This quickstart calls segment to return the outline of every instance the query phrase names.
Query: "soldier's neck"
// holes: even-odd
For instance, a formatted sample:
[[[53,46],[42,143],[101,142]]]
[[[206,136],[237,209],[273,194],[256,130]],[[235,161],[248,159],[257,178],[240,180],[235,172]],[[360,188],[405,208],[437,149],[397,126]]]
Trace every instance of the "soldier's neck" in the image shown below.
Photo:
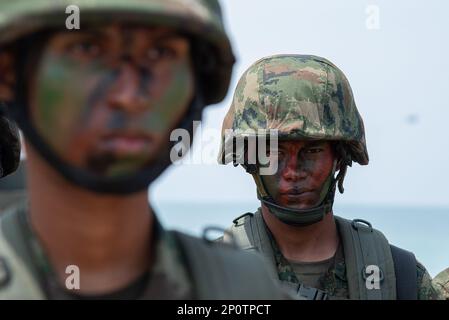
[[[147,271],[150,265],[153,222],[154,218],[149,205],[146,191],[128,196],[107,196],[93,193],[69,183],[45,163],[41,160],[31,159],[28,163],[28,190],[30,201],[30,221],[49,259],[59,278],[61,284],[65,283],[67,265],[75,265],[79,267],[81,278],[81,287],[78,293],[89,294],[98,294],[109,293],[127,286]]]
[[[334,256],[339,244],[339,239],[336,224],[332,213],[327,214],[322,221],[306,227],[296,227],[288,225],[282,222],[269,212],[268,207],[262,206],[262,213],[265,223],[273,235],[278,246],[285,258],[292,261],[301,262],[316,262],[325,260]]]

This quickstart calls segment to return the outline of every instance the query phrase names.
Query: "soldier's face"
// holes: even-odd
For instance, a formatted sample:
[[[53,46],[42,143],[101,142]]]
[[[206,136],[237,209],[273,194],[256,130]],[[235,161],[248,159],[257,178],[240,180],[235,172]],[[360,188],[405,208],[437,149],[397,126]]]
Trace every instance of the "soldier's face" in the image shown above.
[[[69,164],[105,176],[116,176],[134,172],[150,164],[164,145],[169,142],[169,134],[184,116],[194,96],[194,80],[189,40],[168,28],[126,27],[119,25],[111,25],[103,27],[57,33],[51,36],[42,51],[39,61],[34,67],[29,94],[30,115],[33,125],[56,154]]]
[[[278,169],[276,174],[261,176],[263,182],[268,192],[273,198],[278,205],[294,209],[307,209],[319,205],[320,195],[327,178],[332,172],[335,156],[330,142],[324,141],[310,142],[312,141],[279,141],[278,149],[274,157],[278,162]]]

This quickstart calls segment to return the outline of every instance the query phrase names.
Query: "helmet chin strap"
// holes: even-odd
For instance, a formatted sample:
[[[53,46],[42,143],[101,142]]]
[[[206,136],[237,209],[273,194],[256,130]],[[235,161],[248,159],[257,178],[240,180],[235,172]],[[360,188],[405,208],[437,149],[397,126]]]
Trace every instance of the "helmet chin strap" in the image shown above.
[[[327,214],[332,211],[332,208],[334,200],[336,186],[338,179],[334,177],[336,171],[337,161],[335,159],[333,166],[332,172],[330,173],[323,186],[320,196],[320,201],[318,206],[308,209],[294,209],[281,206],[276,204],[273,199],[268,193],[259,174],[256,170],[251,170],[251,173],[255,181],[257,188],[257,195],[259,200],[269,209],[270,213],[276,216],[281,221],[286,224],[293,226],[302,227],[314,224],[322,220],[325,216]]]

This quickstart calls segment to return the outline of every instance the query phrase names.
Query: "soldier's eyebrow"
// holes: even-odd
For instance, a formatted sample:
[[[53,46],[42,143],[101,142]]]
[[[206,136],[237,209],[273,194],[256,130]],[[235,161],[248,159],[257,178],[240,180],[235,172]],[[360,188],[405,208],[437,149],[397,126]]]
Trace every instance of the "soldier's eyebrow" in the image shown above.
[[[99,29],[88,29],[86,30],[76,30],[72,32],[72,31],[69,33],[68,34],[72,36],[76,39],[77,37],[80,38],[85,38],[89,37],[90,38],[101,39],[108,34],[106,32]],[[61,32],[61,34],[67,34],[67,32],[63,31],[65,32]]]
[[[319,147],[324,146],[327,142],[328,141],[324,141],[320,140],[321,141],[310,141],[306,143],[306,147]]]
[[[167,31],[167,32],[157,36],[152,39],[153,42],[158,43],[156,42],[161,42],[171,40],[183,39],[186,37],[184,36],[178,32],[171,30],[172,31]]]

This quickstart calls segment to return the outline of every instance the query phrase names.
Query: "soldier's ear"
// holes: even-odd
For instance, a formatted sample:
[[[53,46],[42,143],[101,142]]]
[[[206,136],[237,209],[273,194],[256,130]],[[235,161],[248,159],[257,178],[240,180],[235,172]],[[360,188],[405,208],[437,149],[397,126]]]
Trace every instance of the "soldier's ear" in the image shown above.
[[[0,101],[8,103],[13,101],[15,98],[15,87],[17,78],[15,65],[16,61],[14,51],[11,47],[7,49],[0,49]]]

